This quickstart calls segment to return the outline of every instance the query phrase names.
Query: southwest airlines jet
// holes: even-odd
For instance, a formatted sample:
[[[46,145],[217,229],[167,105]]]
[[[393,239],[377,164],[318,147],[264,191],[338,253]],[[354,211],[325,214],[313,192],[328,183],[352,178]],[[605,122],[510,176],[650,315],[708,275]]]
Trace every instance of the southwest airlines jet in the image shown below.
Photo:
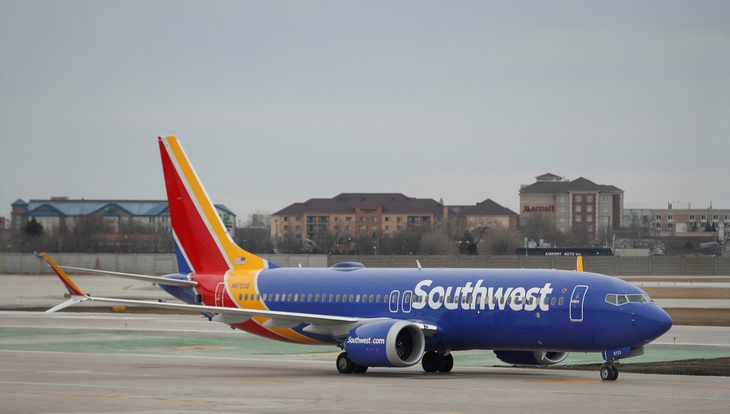
[[[339,373],[363,373],[370,367],[408,367],[420,362],[425,372],[450,372],[453,366],[453,351],[476,349],[493,350],[499,359],[509,364],[532,365],[550,365],[562,362],[569,352],[601,352],[605,362],[599,373],[604,381],[618,378],[616,363],[619,359],[643,354],[645,345],[670,330],[672,319],[640,289],[617,278],[581,271],[506,269],[427,269],[418,265],[411,269],[372,269],[355,262],[340,263],[328,268],[282,268],[240,248],[231,239],[178,140],[169,135],[158,139],[180,273],[158,277],[57,266],[46,254],[47,260],[71,294],[71,298],[47,312],[54,312],[84,300],[198,311],[210,319],[263,337],[286,342],[338,346],[342,351],[335,361]],[[62,269],[83,270],[151,281],[184,303],[166,303],[98,297],[85,294]]]

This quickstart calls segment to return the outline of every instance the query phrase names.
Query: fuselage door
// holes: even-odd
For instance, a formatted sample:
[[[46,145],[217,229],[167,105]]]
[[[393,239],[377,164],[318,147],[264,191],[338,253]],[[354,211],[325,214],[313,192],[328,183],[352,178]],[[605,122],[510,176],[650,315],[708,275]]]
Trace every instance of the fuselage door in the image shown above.
[[[571,322],[582,322],[584,318],[583,313],[583,309],[585,296],[588,286],[584,285],[577,285],[574,289],[571,296],[570,303],[570,318]]]
[[[390,295],[389,300],[389,309],[391,313],[397,313],[398,311],[398,306],[400,294],[401,293],[397,290],[393,290]]]
[[[407,290],[403,292],[402,305],[402,311],[405,313],[410,313],[411,309],[412,300],[413,296],[413,292],[411,290]]]
[[[225,288],[225,282],[221,282],[217,284],[217,285],[215,293],[215,306],[221,307],[225,306],[224,304],[225,300],[224,300],[226,295]]]

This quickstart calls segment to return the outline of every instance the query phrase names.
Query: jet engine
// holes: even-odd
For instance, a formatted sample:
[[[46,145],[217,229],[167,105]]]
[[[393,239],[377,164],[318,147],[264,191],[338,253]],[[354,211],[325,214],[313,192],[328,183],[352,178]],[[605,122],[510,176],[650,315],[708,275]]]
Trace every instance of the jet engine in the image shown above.
[[[407,321],[389,320],[383,320],[360,326],[352,330],[347,336],[344,342],[346,354],[352,362],[361,366],[380,367],[405,367],[414,365],[422,358],[425,348],[425,340],[423,332],[416,324]]]
[[[567,357],[568,353],[566,352],[525,351],[503,351],[495,350],[494,353],[496,354],[497,358],[506,363],[516,365],[552,365],[560,363]]]

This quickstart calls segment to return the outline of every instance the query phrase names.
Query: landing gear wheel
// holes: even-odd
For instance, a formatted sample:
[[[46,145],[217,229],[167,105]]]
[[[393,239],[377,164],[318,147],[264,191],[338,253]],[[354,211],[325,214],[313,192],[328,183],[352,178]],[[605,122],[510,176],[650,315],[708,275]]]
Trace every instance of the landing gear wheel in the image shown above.
[[[344,374],[349,374],[354,372],[357,365],[352,362],[348,357],[346,352],[343,352],[338,355],[336,362],[337,369],[339,373]]]
[[[608,366],[604,366],[601,368],[600,375],[602,380],[613,381],[617,379],[619,374],[618,370],[615,366],[611,365],[606,365]]]
[[[443,355],[440,365],[438,369],[439,372],[445,372],[443,373],[449,372],[452,370],[454,362],[453,355],[451,355],[453,354]]]
[[[368,370],[368,366],[356,365],[353,371],[353,373],[358,374],[363,374]]]
[[[438,352],[434,351],[428,351],[423,355],[422,362],[422,367],[425,372],[437,372],[441,365],[442,359]]]

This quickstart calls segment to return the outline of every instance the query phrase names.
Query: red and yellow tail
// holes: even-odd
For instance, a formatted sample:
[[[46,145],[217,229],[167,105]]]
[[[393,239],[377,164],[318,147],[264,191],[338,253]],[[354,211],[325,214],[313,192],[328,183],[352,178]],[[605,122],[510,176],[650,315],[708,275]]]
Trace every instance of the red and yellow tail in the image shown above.
[[[178,257],[185,261],[185,265],[180,262],[181,273],[186,264],[194,272],[201,274],[222,274],[232,269],[258,270],[269,267],[269,262],[240,248],[231,238],[178,140],[173,136],[159,137],[159,144],[172,226],[178,250]]]

